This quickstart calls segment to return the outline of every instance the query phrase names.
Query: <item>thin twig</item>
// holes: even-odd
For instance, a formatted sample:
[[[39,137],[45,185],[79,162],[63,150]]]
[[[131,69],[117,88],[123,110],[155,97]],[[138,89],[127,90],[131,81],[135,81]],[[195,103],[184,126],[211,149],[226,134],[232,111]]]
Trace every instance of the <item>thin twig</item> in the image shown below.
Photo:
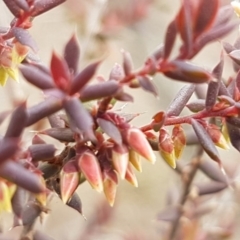
[[[197,155],[193,160],[191,164],[191,168],[187,175],[188,176],[184,176],[183,181],[184,184],[183,189],[182,196],[180,200],[179,205],[183,208],[188,198],[188,195],[190,191],[191,185],[196,174],[198,170],[201,160],[201,156],[203,153],[203,149],[199,146],[198,154]],[[182,216],[182,214],[181,214],[173,221],[171,230],[170,231],[169,238],[167,239],[171,240],[174,240],[178,229],[179,227],[179,223]]]

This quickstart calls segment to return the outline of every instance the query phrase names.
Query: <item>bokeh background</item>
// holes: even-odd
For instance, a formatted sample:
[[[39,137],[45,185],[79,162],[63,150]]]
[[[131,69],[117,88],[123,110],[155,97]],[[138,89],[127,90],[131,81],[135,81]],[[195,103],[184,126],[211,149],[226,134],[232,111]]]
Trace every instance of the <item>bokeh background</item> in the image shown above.
[[[38,58],[48,66],[53,49],[61,54],[65,44],[73,33],[77,35],[81,48],[81,57],[80,68],[97,59],[104,59],[97,73],[106,79],[114,63],[122,63],[121,48],[130,52],[136,68],[140,67],[146,59],[163,41],[166,27],[178,10],[181,0],[123,0],[119,1],[113,0],[68,0],[66,3],[36,18],[30,31],[39,46]],[[179,177],[159,156],[154,166],[147,162],[143,161],[143,173],[136,173],[138,179],[139,187],[135,188],[126,182],[120,181],[115,204],[113,208],[107,205],[104,195],[92,190],[88,183],[82,184],[77,191],[82,201],[85,219],[75,211],[61,204],[60,200],[56,197],[49,199],[48,205],[51,210],[49,214],[45,216],[42,223],[38,222],[36,227],[43,229],[56,240],[70,240],[87,239],[91,240],[152,239],[161,239],[160,230],[165,227],[165,223],[157,221],[157,214],[165,207],[170,191],[179,191],[181,187],[181,181]],[[122,111],[128,113],[141,113],[139,117],[133,121],[133,125],[140,126],[149,122],[156,111],[166,109],[176,93],[183,85],[183,83],[166,79],[161,75],[153,77],[159,93],[159,99],[141,90],[129,89],[130,93],[134,96],[135,102],[126,104],[119,103],[115,109],[125,106]],[[21,79],[20,84],[9,80],[5,88],[0,88],[1,109],[10,109],[16,100],[27,99],[28,105],[30,106],[42,100],[44,95],[37,89],[31,86]],[[221,41],[209,45],[198,55],[192,61],[208,69],[212,69],[218,61],[221,51]],[[1,0],[0,5],[0,25],[7,27],[12,19],[12,16]],[[223,161],[235,166],[239,156],[236,151],[232,149],[228,151],[220,151]],[[100,222],[95,234],[88,234],[88,238],[81,238],[83,233],[94,220]],[[195,147],[188,147],[180,161],[188,162],[194,154]],[[3,231],[8,231],[10,224],[5,221],[10,218],[7,214],[0,220]],[[25,131],[25,142],[31,141],[33,134],[34,127]],[[229,61],[226,57],[226,65],[224,71],[224,76],[228,76],[232,71]],[[232,43],[239,34],[237,30],[226,38]],[[15,237],[17,232],[21,232],[21,227],[10,231],[9,235]],[[43,121],[41,127],[46,128],[48,123]],[[223,4],[227,4],[231,1],[223,1]],[[224,195],[223,201],[229,198]],[[185,110],[183,114],[189,114]],[[228,205],[231,209],[233,205]],[[207,226],[211,223],[207,221]]]

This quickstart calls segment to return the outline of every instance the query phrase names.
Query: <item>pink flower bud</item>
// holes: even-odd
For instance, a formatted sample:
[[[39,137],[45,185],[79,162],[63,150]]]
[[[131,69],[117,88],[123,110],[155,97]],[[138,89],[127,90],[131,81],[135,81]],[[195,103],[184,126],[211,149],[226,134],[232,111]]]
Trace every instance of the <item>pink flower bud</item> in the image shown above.
[[[138,182],[135,174],[131,163],[129,163],[127,169],[126,176],[125,174],[125,179],[135,187],[138,187]]]
[[[129,146],[135,151],[143,157],[149,161],[154,164],[156,160],[156,157],[153,151],[144,134],[139,129],[135,128],[130,128],[131,129],[128,129],[126,139],[128,143]]]
[[[159,145],[158,145],[160,153],[163,158],[172,168],[176,168],[175,155],[174,149],[174,145],[173,142],[168,133],[165,129],[160,129],[159,140]]]
[[[103,179],[104,193],[107,200],[111,207],[112,206],[114,205],[117,189],[117,184],[118,186],[117,179],[117,174],[113,171],[109,171],[111,172],[104,172],[103,177]]]
[[[63,203],[67,203],[69,199],[70,199],[77,188],[80,182],[80,174],[75,161],[73,160],[69,161],[64,165],[64,166],[60,174],[60,188],[61,196]]]
[[[88,182],[89,182],[93,189],[97,190],[98,192],[102,192],[103,190],[103,185],[102,174],[98,160],[94,154],[89,151],[85,151],[85,152],[81,154],[78,160],[78,166],[79,166],[81,171],[84,175]]]
[[[129,155],[128,148],[124,145],[119,145],[115,144],[115,145],[112,149],[112,161],[115,169],[119,174],[121,179],[124,179],[126,174],[129,159]]]

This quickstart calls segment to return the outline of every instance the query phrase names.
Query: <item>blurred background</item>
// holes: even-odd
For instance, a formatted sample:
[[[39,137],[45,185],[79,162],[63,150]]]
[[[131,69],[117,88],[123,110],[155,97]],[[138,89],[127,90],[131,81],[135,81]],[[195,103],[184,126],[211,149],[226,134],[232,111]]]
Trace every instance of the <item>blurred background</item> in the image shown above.
[[[76,33],[81,47],[81,57],[80,68],[97,59],[104,59],[97,73],[107,79],[113,63],[122,63],[121,48],[131,53],[136,68],[140,67],[146,59],[163,41],[166,27],[178,11],[180,0],[123,0],[119,1],[111,0],[68,0],[66,3],[36,18],[30,31],[39,48],[38,56],[45,65],[49,65],[52,49],[61,54],[65,44],[73,33]],[[112,208],[108,206],[104,196],[91,189],[88,183],[82,184],[77,191],[82,201],[85,219],[75,211],[61,204],[60,200],[56,197],[49,199],[50,214],[44,218],[42,223],[38,222],[37,227],[44,230],[56,240],[100,239],[104,240],[139,239],[161,239],[160,230],[165,227],[165,223],[157,221],[157,215],[166,205],[170,192],[181,190],[181,181],[179,177],[159,156],[154,166],[147,162],[143,161],[143,173],[136,173],[138,179],[139,187],[135,188],[125,181],[120,181],[115,204]],[[125,105],[120,102],[115,109],[123,107],[123,112],[130,113],[143,113],[131,124],[141,126],[148,123],[156,112],[166,109],[169,104],[183,84],[158,75],[153,80],[158,89],[159,99],[141,90],[129,89],[136,102]],[[21,79],[20,83],[8,81],[6,88],[0,88],[0,94],[1,108],[5,110],[11,107],[16,99],[27,99],[29,107],[43,100],[43,93],[31,86]],[[221,42],[216,42],[205,47],[203,51],[194,58],[193,62],[211,70],[219,60],[221,49]],[[12,19],[12,16],[1,0],[0,5],[0,25],[7,27]],[[239,157],[236,151],[232,149],[228,151],[220,151],[223,160],[234,166]],[[195,147],[188,147],[179,161],[188,162],[194,154]],[[98,227],[93,235],[89,233],[87,239],[83,232],[96,220]],[[232,71],[229,61],[226,57],[226,65],[223,75],[228,76]],[[226,39],[232,43],[238,35],[238,30]],[[31,140],[33,134],[30,129],[26,133],[26,143]],[[9,226],[4,219],[0,219],[4,230],[8,230]],[[14,232],[18,232],[21,228],[17,228],[8,233],[14,237]],[[44,122],[42,127],[46,128],[48,122]],[[230,1],[223,1],[222,4],[229,4]],[[182,114],[189,114],[185,110]]]

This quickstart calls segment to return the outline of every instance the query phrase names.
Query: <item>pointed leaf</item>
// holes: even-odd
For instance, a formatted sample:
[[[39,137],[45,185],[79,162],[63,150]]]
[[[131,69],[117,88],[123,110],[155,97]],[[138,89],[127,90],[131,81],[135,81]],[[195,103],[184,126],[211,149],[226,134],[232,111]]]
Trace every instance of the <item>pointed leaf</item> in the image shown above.
[[[75,78],[74,78],[70,88],[69,94],[72,95],[78,92],[92,79],[95,74],[100,63],[99,61],[94,63],[93,63],[89,65],[85,68],[77,75],[76,74]]]
[[[210,83],[209,81],[208,87],[206,99],[205,106],[206,106],[206,110],[209,110],[215,105],[219,91],[220,86],[219,81],[211,81]]]
[[[141,87],[145,90],[152,93],[156,98],[158,96],[158,92],[156,86],[155,87],[151,80],[148,76],[138,76],[137,78]]]
[[[19,5],[17,4],[15,0],[3,0],[6,5],[11,12],[15,17],[19,17],[21,9]]]
[[[199,166],[199,169],[206,175],[211,179],[215,181],[222,182],[226,184],[227,182],[226,176],[223,174],[221,170],[220,170],[218,165],[212,161],[208,160],[202,160]]]
[[[79,212],[82,216],[83,215],[82,208],[82,203],[80,198],[77,193],[74,193],[71,198],[66,204],[68,206]]]
[[[193,119],[191,119],[191,123],[194,130],[199,140],[199,142],[205,151],[209,156],[211,158],[215,161],[221,166],[221,163],[219,154],[211,138],[203,126],[197,120]]]
[[[56,151],[56,149],[53,144],[37,144],[29,146],[28,150],[32,159],[33,162],[40,161],[46,161],[50,159],[54,158],[54,155]]]
[[[34,52],[37,52],[38,50],[37,44],[36,43],[32,37],[27,30],[23,29],[24,28],[14,27],[12,30],[13,33],[15,37],[18,41],[19,42],[23,45],[30,47]]]
[[[80,92],[80,98],[82,102],[85,102],[93,100],[100,99],[104,97],[108,97],[113,96],[116,94],[120,87],[118,83],[115,81],[106,81],[108,82],[103,82],[96,84],[84,87]]]
[[[207,31],[213,24],[213,23],[216,18],[218,12],[219,4],[220,6],[219,0],[210,1],[206,0],[200,0],[198,6],[197,13],[195,17],[194,30],[194,37],[196,38],[200,35]]]
[[[54,52],[52,53],[51,64],[51,70],[52,76],[57,87],[65,92],[68,91],[70,83],[70,75],[69,70],[67,64],[64,59],[62,59]]]
[[[101,118],[99,118],[98,117],[97,122],[101,128],[104,132],[105,133],[114,140],[117,144],[121,145],[122,143],[122,137],[120,132],[118,128],[111,122]]]
[[[7,161],[1,165],[0,171],[0,175],[1,177],[6,179],[27,190],[34,193],[40,193],[44,191],[45,190],[38,176],[26,169],[17,163],[12,161]]]
[[[173,101],[171,102],[169,107],[168,108],[167,112],[167,116],[179,116],[183,109],[184,108],[191,97],[195,90],[195,85],[193,84],[189,85],[186,85],[180,89]]]
[[[78,44],[76,35],[74,34],[69,40],[66,45],[64,51],[64,58],[66,62],[71,73],[74,75],[76,74],[78,67],[80,52],[79,44]]]
[[[227,188],[227,184],[225,183],[213,181],[205,183],[199,183],[195,185],[197,186],[195,186],[197,189],[198,193],[201,197],[203,195],[217,193]]]
[[[28,198],[28,194],[26,190],[18,186],[11,200],[13,211],[16,216],[20,219],[22,218],[22,215],[24,208],[26,205]]]
[[[186,106],[190,111],[194,112],[198,112],[203,110],[204,108],[205,110],[205,100],[203,99],[198,99],[194,100],[191,102],[187,104],[186,105]]]
[[[70,118],[70,119],[83,134],[85,137],[92,140],[96,138],[95,137],[93,131],[93,121],[92,117],[89,113],[77,98],[71,98],[64,101],[63,105],[66,111]]]
[[[13,138],[5,138],[7,139],[2,139],[0,142],[0,163],[2,163],[7,160],[9,160],[9,158],[13,157],[15,153],[19,150],[19,139]]]
[[[51,9],[61,4],[67,0],[50,0],[52,1],[46,0],[35,0],[34,3],[34,7],[31,12],[31,16],[33,16],[34,17],[39,15],[50,10]]]
[[[12,137],[20,137],[25,127],[27,121],[26,104],[25,102],[16,108],[12,114],[11,119],[6,132],[5,134],[5,138]]]
[[[73,131],[71,129],[67,128],[51,128],[49,129],[43,130],[38,133],[43,134],[49,136],[58,140],[61,142],[75,142],[74,135]]]
[[[138,182],[135,174],[131,163],[128,162],[127,170],[126,171],[125,180],[126,180],[135,187],[138,187]]]
[[[54,84],[52,80],[51,76],[42,71],[38,68],[32,65],[25,65],[20,67],[20,70],[25,79],[30,83],[43,90],[48,89],[54,88]]]
[[[122,49],[123,59],[123,69],[126,77],[127,76],[133,71],[133,63],[132,58],[130,53],[123,50]]]
[[[177,34],[177,30],[176,21],[172,21],[168,26],[166,31],[164,44],[163,53],[163,57],[165,60],[169,58],[170,55],[174,45]]]
[[[32,125],[42,119],[58,111],[62,108],[62,100],[61,100],[54,98],[47,98],[46,100],[38,104],[27,109],[28,118],[27,119],[26,126],[28,126]]]
[[[211,74],[204,69],[198,66],[191,64],[191,63],[178,60],[173,60],[175,61],[170,62],[168,66],[168,67],[170,70],[163,71],[163,74],[170,78],[181,81],[193,83],[203,83],[208,81],[213,78],[212,77]]]

